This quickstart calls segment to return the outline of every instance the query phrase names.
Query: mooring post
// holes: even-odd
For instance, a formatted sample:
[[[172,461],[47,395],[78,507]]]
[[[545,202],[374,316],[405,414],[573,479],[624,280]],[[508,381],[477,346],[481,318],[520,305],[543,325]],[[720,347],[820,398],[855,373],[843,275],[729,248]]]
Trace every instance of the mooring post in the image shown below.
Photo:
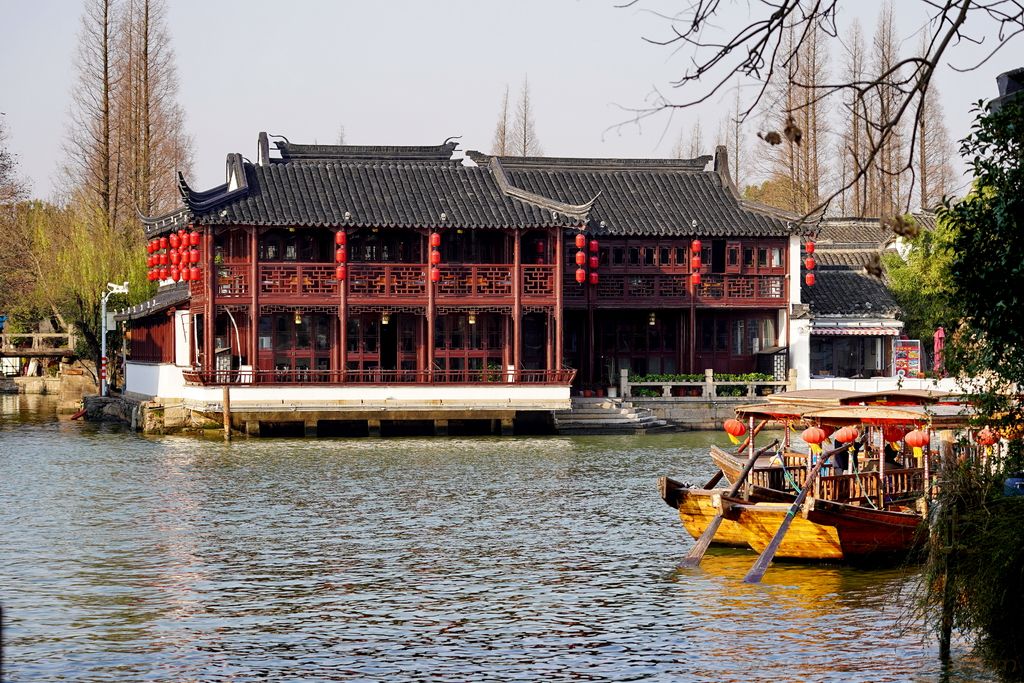
[[[223,416],[224,440],[229,442],[231,438],[231,425],[230,402],[230,387],[224,384],[222,400],[223,408],[222,412]]]

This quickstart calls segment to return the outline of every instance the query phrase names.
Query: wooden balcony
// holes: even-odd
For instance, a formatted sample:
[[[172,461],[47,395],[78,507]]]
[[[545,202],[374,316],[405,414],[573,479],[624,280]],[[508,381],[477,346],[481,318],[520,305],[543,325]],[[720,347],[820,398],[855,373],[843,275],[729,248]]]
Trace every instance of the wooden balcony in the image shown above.
[[[230,385],[234,386],[339,385],[488,385],[493,386],[502,384],[569,386],[577,373],[575,369],[550,370],[522,370],[514,371],[495,369],[434,371],[420,370],[326,370],[302,369],[298,370],[267,370],[223,371],[185,370],[183,376],[187,384],[203,386]]]
[[[627,274],[599,272],[599,283],[595,286],[576,283],[574,271],[567,271],[563,283],[564,299],[568,307],[577,308],[585,306],[588,299],[596,306],[650,307],[654,300],[660,305],[687,305],[691,302],[690,291],[690,273],[672,272]],[[697,286],[694,301],[697,305],[731,304],[736,305],[780,305],[787,300],[785,276],[781,274],[762,275],[740,274],[703,274],[701,284]]]
[[[422,264],[349,263],[347,269],[348,303],[365,304],[382,303],[423,305],[427,298],[426,284],[429,276],[429,266]],[[304,302],[319,299],[323,302],[337,303],[340,295],[334,264],[316,263],[260,263],[257,268],[260,301],[287,303],[300,299]],[[452,264],[440,266],[441,278],[435,285],[435,300],[440,303],[462,303],[483,305],[500,301],[509,305],[514,297],[514,266],[507,264]],[[521,265],[521,296],[523,303],[553,305],[555,297],[555,266],[549,264],[537,265]],[[250,263],[231,263],[217,266],[215,293],[218,300],[243,300],[251,298]],[[191,290],[194,301],[201,296],[201,283],[192,283]]]

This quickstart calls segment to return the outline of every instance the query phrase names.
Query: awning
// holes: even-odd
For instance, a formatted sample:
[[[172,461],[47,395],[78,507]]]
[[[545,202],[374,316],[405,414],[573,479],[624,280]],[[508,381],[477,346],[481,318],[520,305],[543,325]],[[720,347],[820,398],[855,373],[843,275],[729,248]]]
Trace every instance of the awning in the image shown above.
[[[812,327],[810,331],[810,335],[833,336],[898,336],[902,330],[897,328],[887,327],[836,327],[816,328]]]

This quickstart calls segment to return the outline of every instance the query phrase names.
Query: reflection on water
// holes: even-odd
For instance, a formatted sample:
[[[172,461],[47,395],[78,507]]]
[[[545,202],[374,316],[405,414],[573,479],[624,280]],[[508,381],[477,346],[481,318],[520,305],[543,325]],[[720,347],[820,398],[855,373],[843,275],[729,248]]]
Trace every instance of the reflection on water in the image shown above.
[[[0,592],[6,624],[5,675],[12,680],[380,680],[384,679],[503,680],[936,681],[941,677],[933,645],[898,623],[914,573],[776,564],[759,587],[740,582],[755,556],[748,552],[711,550],[699,570],[674,570],[691,541],[654,488],[659,474],[701,482],[712,474],[705,448],[718,434],[692,433],[644,437],[294,440],[242,440],[230,445],[178,437],[144,438],[110,426],[55,420],[45,401],[0,396],[0,522],[5,546],[0,561]],[[951,680],[992,680],[960,649]]]

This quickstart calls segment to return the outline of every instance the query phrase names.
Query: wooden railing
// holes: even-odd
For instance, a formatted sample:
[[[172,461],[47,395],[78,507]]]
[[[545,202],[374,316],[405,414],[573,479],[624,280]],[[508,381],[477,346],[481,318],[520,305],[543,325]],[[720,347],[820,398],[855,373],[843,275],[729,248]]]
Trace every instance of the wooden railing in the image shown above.
[[[635,274],[605,273],[599,272],[599,281],[592,296],[598,302],[621,303],[627,305],[648,306],[650,298],[656,298],[661,301],[681,303],[690,301],[690,275],[686,273],[641,273]],[[750,302],[765,301],[769,302],[786,300],[785,275],[708,274],[702,276],[702,283],[696,287],[693,299],[697,302],[706,301],[737,301]],[[563,283],[564,295],[567,301],[582,301],[587,297],[588,289],[594,289],[590,284],[581,285],[576,282],[574,269],[567,267]]]
[[[546,385],[569,386],[575,375],[576,369],[548,370],[505,370],[497,369],[429,371],[383,370],[320,370],[310,369],[288,370],[248,370],[238,371],[193,369],[182,371],[186,384],[207,386],[226,385],[295,385],[322,384],[343,385],[348,384],[371,385],[451,385],[455,384],[490,385],[505,383],[524,385]]]
[[[387,299],[413,301],[426,301],[429,266],[417,264],[349,263],[346,276],[350,301]],[[512,300],[514,292],[514,266],[506,264],[451,264],[440,266],[440,279],[435,286],[436,299],[446,301],[457,299]],[[309,297],[334,298],[340,296],[334,263],[262,263],[257,266],[260,297]],[[521,265],[521,288],[523,301],[552,303],[555,295],[554,283],[555,265]],[[217,298],[243,298],[251,295],[251,265],[242,263],[218,264],[215,285]],[[191,287],[194,299],[200,294],[202,285],[194,282]]]
[[[880,493],[880,480],[878,471],[870,471],[853,474],[826,476],[820,477],[818,497],[828,500],[844,501],[866,499],[878,501]],[[906,499],[922,494],[924,490],[924,468],[889,469],[884,472],[884,492],[887,499]]]
[[[0,356],[14,357],[51,356],[69,355],[73,353],[77,342],[75,332],[66,332],[62,333],[8,333],[0,334]]]

